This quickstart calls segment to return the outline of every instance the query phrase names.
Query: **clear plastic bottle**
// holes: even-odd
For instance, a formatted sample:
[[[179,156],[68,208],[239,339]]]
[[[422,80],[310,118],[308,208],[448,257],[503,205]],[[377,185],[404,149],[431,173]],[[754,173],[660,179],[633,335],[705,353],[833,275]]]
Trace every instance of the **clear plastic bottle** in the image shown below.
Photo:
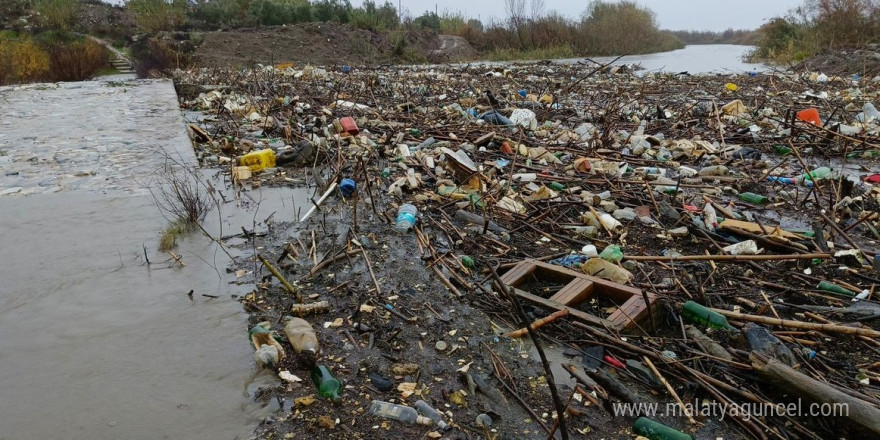
[[[414,227],[417,220],[418,210],[413,204],[404,204],[399,208],[394,229],[399,233],[406,233]]]
[[[316,334],[309,322],[301,318],[292,318],[286,324],[284,330],[289,342],[296,352],[301,355],[306,362],[313,366],[319,346]]]
[[[432,420],[437,424],[438,428],[444,431],[448,430],[449,428],[448,424],[444,421],[442,415],[432,407],[426,402],[422,400],[419,400],[415,402],[414,406],[419,412]]]
[[[417,410],[408,406],[394,404],[382,401],[374,400],[369,409],[369,413],[384,418],[394,420],[409,424],[415,424],[430,425],[434,422],[428,417],[419,416]]]

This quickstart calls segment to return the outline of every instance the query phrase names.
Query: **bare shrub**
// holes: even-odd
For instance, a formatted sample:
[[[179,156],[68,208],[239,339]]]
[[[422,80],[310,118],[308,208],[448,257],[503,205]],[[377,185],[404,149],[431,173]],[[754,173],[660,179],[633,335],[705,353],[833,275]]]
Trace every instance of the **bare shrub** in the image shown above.
[[[169,221],[179,221],[191,225],[197,225],[202,222],[214,204],[208,189],[201,181],[196,171],[167,155],[165,162],[162,168],[155,173],[152,183],[148,188],[155,204],[163,213]]]

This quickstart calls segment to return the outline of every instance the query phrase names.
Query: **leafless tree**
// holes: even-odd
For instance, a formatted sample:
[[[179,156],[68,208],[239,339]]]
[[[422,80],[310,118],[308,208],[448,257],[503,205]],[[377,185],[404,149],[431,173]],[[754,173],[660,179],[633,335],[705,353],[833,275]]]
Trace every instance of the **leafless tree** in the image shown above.
[[[545,3],[544,0],[531,0],[530,6],[531,12],[531,19],[536,21],[540,19],[544,14]]]

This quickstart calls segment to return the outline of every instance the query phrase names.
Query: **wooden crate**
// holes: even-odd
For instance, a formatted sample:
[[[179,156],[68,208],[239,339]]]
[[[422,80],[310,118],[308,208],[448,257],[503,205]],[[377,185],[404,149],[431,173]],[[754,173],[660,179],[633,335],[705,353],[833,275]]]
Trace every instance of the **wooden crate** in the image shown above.
[[[639,325],[643,326],[649,317],[650,308],[645,302],[645,295],[653,305],[656,299],[656,295],[649,293],[645,294],[639,289],[592,276],[563,267],[531,259],[527,259],[519,263],[501,277],[504,283],[513,288],[512,292],[519,297],[541,306],[557,310],[568,309],[570,316],[589,324],[603,326],[620,331],[631,331]],[[580,304],[590,299],[594,294],[610,299],[620,306],[606,320],[575,308]],[[561,281],[567,284],[548,298],[542,297],[518,288],[532,276],[542,279]]]

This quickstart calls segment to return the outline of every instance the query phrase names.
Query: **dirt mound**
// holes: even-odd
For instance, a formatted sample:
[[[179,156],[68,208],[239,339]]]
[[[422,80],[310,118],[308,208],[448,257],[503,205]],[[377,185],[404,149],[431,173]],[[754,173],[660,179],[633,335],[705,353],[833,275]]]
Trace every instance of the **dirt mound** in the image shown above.
[[[83,2],[76,15],[76,30],[80,32],[110,39],[116,42],[121,42],[127,40],[130,35],[137,31],[134,19],[131,15],[125,8],[121,6],[102,3]]]
[[[349,64],[354,65],[396,63],[441,62],[460,60],[472,56],[475,52],[466,41],[457,37],[441,36],[428,32],[409,32],[379,33],[333,23],[305,23],[287,26],[231,30],[203,33],[202,42],[195,53],[198,63],[206,67],[250,64],[254,63],[269,64],[291,63],[320,65]]]
[[[795,71],[815,71],[824,73],[828,75],[849,75],[856,74],[870,78],[880,75],[880,44],[871,44],[864,48],[839,50],[826,50],[794,66]]]

